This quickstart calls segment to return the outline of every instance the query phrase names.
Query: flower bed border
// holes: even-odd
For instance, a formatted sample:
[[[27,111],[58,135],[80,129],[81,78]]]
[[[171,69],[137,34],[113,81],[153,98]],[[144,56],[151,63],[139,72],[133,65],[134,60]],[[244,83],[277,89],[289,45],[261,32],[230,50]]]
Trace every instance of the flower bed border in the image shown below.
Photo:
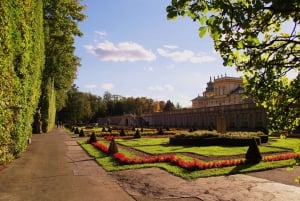
[[[121,165],[136,164],[156,163],[161,162],[165,162],[177,165],[182,168],[189,170],[203,170],[213,168],[219,168],[232,166],[236,166],[246,164],[246,159],[234,159],[204,162],[197,159],[190,160],[192,161],[187,161],[181,158],[177,157],[173,154],[162,154],[153,156],[141,157],[128,157],[122,153],[118,152],[113,154],[113,158],[118,161]],[[300,153],[286,153],[282,154],[264,156],[262,160],[264,162],[278,161],[281,160],[296,159],[296,158],[300,159]],[[107,146],[98,142],[95,142],[91,144],[99,150],[109,155],[109,150]]]

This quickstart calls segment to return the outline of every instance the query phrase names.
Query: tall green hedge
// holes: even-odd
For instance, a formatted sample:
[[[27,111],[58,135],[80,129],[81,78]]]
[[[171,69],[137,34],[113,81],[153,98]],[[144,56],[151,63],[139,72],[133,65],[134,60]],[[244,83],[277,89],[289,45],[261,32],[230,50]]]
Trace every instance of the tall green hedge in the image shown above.
[[[0,164],[5,164],[10,162],[14,158],[19,156],[26,148],[28,140],[32,133],[32,126],[38,106],[41,110],[43,125],[43,131],[47,132],[53,128],[55,123],[56,107],[56,101],[59,96],[63,97],[63,94],[58,95],[56,91],[67,91],[75,78],[76,71],[79,64],[79,59],[74,54],[74,36],[78,36],[82,35],[77,26],[77,22],[81,21],[86,17],[81,13],[85,7],[80,5],[80,0],[1,0],[0,3]],[[63,107],[63,101],[58,106]]]
[[[54,126],[55,125],[56,107],[56,98],[54,84],[54,80],[53,78],[49,78],[45,80],[42,85],[43,90],[42,95],[40,101],[42,121],[43,124],[42,125],[43,132],[47,132],[51,130]]]
[[[26,148],[28,139],[31,135],[32,131],[31,125],[33,121],[33,117],[37,107],[40,94],[41,79],[44,63],[44,46],[43,23],[43,12],[42,1],[30,0],[8,0],[0,2],[0,67],[1,71],[0,76],[0,164],[4,164],[10,162],[14,157],[18,157]]]

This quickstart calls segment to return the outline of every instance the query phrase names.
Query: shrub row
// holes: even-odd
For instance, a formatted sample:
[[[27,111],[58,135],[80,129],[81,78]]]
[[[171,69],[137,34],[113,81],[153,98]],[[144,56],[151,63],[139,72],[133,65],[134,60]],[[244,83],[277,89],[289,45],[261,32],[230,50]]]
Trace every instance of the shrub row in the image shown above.
[[[201,146],[248,146],[250,143],[252,139],[253,138],[231,138],[221,137],[201,138],[180,138],[170,137],[169,139],[169,143],[172,145],[182,145]],[[255,139],[257,144],[260,145],[261,143],[261,139],[256,137]]]
[[[196,131],[198,132],[176,134],[174,137],[170,137],[169,142],[173,145],[182,145],[205,146],[212,146],[216,145],[229,146],[248,146],[251,141],[251,139],[255,139],[257,144],[259,145],[262,143],[267,143],[268,141],[268,135],[266,135],[261,132],[231,132],[224,134],[220,134],[215,131]]]

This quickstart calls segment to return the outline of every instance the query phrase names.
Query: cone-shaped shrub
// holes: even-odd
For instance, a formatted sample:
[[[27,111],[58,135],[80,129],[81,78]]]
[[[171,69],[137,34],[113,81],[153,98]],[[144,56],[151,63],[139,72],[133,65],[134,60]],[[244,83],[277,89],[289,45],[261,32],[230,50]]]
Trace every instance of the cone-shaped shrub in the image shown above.
[[[139,129],[137,129],[134,135],[134,138],[141,138],[141,135]]]
[[[118,148],[116,143],[114,139],[112,139],[109,146],[108,152],[111,156],[112,155],[118,152]]]
[[[74,134],[79,134],[79,130],[77,126],[74,130]]]
[[[246,154],[246,163],[258,163],[262,160],[262,156],[261,155],[256,141],[254,137],[250,142],[249,147]]]
[[[91,143],[96,142],[97,142],[97,140],[95,132],[92,132],[92,133],[88,141],[87,142],[91,144]]]
[[[79,137],[85,137],[83,129],[81,129],[79,133]]]
[[[164,135],[164,132],[162,128],[159,128],[158,133],[158,135]]]
[[[126,135],[124,129],[121,129],[119,135],[121,136],[125,136]]]

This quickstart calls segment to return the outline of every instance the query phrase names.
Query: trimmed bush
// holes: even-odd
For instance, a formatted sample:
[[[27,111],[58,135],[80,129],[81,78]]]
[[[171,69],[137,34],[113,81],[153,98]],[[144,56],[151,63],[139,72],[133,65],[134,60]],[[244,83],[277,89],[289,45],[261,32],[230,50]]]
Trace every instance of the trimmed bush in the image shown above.
[[[248,146],[254,137],[256,142],[259,146],[262,143],[267,143],[268,141],[268,136],[265,135],[261,132],[229,132],[225,134],[219,134],[215,131],[207,131],[203,130],[201,131],[196,131],[192,132],[175,134],[175,136],[170,138],[170,144],[175,145],[182,145],[205,146],[212,146],[216,145],[225,146]]]
[[[121,136],[125,136],[126,135],[124,129],[121,129],[119,135]]]
[[[134,135],[134,138],[141,138],[141,135],[139,129],[137,129]]]
[[[262,157],[259,150],[256,140],[253,138],[250,142],[250,144],[245,157],[246,157],[246,163],[259,163],[262,159]]]
[[[110,143],[109,147],[108,152],[110,155],[115,155],[113,154],[118,153],[118,148],[116,143],[114,139],[115,138],[113,138]]]
[[[79,128],[77,127],[75,127],[74,132],[74,134],[79,134]]]
[[[158,135],[164,135],[164,132],[162,128],[159,128],[158,133]]]
[[[85,135],[83,129],[81,129],[79,133],[79,137],[85,137]]]
[[[248,146],[252,139],[248,138],[231,138],[221,137],[195,138],[191,137],[187,138],[171,137],[169,139],[169,143],[172,145],[180,145],[199,146]],[[257,142],[257,144],[260,144],[260,138],[255,138],[255,139]]]
[[[90,137],[88,141],[87,142],[91,144],[92,143],[97,142],[97,140],[95,132],[93,132]]]

